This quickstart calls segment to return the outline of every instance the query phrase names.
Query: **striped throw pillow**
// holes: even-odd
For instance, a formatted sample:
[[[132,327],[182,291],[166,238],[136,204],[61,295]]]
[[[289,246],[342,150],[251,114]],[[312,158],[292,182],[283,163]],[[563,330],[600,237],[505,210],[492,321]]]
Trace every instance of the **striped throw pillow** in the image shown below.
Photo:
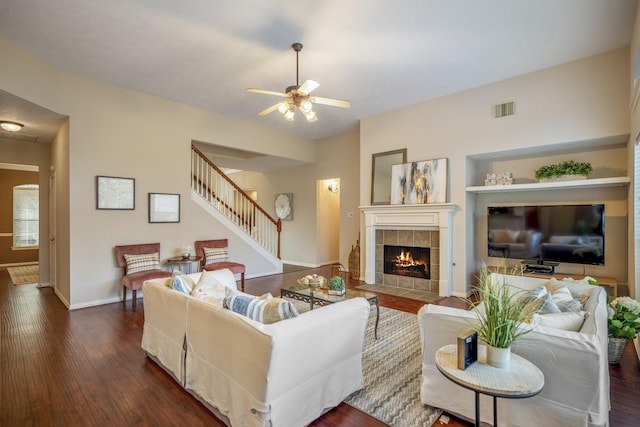
[[[228,247],[220,248],[210,248],[204,247],[205,261],[205,265],[214,263],[227,261],[229,258]]]
[[[179,271],[174,271],[171,278],[170,283],[170,287],[175,290],[185,294],[189,296],[196,285],[193,279]]]
[[[262,299],[249,296],[237,295],[224,298],[223,305],[224,308],[235,312],[245,316],[253,320],[266,324],[273,323],[298,316],[298,313],[294,305],[290,301],[280,298]]]
[[[155,252],[157,253],[135,255],[131,254],[123,254],[127,265],[127,274],[130,274],[138,272],[151,270],[160,269],[159,253]]]

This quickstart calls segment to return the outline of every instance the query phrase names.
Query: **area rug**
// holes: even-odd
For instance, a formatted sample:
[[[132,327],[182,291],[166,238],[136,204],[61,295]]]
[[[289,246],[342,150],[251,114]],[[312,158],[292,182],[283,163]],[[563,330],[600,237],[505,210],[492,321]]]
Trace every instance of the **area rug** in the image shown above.
[[[39,282],[39,267],[38,263],[33,265],[29,265],[13,267],[7,267],[7,271],[13,284],[16,285],[30,284],[34,284]]]
[[[421,370],[421,354],[419,329],[416,315],[380,306],[380,317],[378,329],[378,339],[374,339],[375,309],[373,306],[367,327],[363,357],[363,366],[364,388],[348,397],[344,402],[393,427],[431,427],[443,411],[423,404],[420,400]],[[294,303],[301,313],[308,310],[308,304]]]

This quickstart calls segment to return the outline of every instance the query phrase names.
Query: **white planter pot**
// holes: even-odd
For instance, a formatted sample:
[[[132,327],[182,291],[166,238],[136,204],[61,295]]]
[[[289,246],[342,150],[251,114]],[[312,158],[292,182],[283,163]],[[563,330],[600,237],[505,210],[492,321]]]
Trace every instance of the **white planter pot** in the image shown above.
[[[500,348],[487,345],[487,363],[492,366],[499,368],[507,368],[510,364],[510,347],[506,348]]]
[[[561,176],[549,178],[541,178],[540,177],[539,182],[548,182],[565,181],[582,180],[587,179],[587,176],[583,175],[563,175]]]

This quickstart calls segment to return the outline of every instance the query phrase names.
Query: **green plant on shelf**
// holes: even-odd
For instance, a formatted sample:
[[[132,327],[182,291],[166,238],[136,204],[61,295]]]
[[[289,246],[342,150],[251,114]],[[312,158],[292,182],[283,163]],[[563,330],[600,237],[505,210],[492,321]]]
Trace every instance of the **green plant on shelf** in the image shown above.
[[[540,167],[535,172],[536,179],[546,179],[558,177],[565,175],[577,175],[588,176],[592,171],[592,165],[587,162],[576,162],[572,160],[564,161],[560,163]]]

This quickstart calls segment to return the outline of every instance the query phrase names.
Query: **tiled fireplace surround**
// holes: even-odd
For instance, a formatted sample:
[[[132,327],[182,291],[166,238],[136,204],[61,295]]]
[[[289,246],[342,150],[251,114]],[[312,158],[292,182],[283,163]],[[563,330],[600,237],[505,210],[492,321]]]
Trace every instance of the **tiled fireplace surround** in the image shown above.
[[[435,293],[441,296],[450,296],[452,292],[452,285],[450,281],[452,274],[452,244],[453,240],[452,217],[456,205],[450,204],[426,204],[424,205],[392,205],[366,206],[360,208],[365,216],[365,234],[364,257],[365,261],[364,280],[368,285],[388,285]],[[431,247],[431,280],[383,274],[383,248],[384,244]]]
[[[438,294],[439,262],[439,230],[380,230],[376,230],[375,260],[376,264],[375,269],[375,283],[402,288],[417,290]],[[409,247],[418,247],[431,248],[431,252],[429,269],[432,279],[426,279],[383,273],[384,249],[384,245],[389,245]]]

